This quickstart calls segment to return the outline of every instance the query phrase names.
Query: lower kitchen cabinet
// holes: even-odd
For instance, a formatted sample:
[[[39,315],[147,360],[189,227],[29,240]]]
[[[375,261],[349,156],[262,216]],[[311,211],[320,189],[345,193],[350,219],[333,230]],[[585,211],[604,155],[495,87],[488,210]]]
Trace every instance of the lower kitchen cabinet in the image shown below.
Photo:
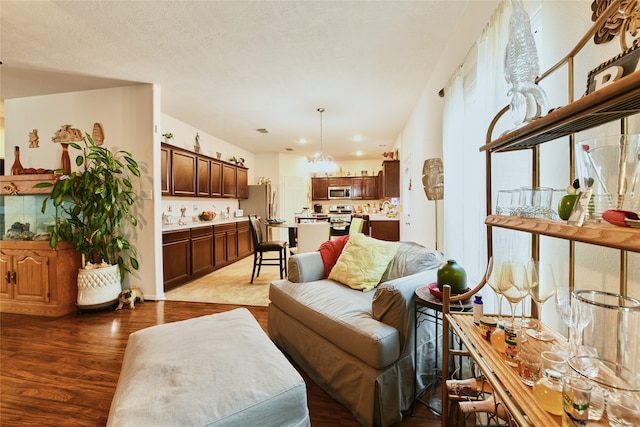
[[[213,247],[213,227],[204,227],[191,229],[191,271],[193,277],[209,273],[214,270]]]
[[[238,257],[243,258],[253,253],[253,241],[252,236],[249,225],[249,221],[242,222],[237,222]]]
[[[164,290],[168,291],[189,281],[232,263],[253,253],[253,246],[248,220],[233,222],[163,232],[163,260]]]
[[[48,241],[37,242],[29,241],[3,241],[0,255],[0,312],[56,317],[75,311],[76,307],[78,270],[81,266],[81,258],[73,249],[71,245],[61,244],[55,249],[51,249]]]
[[[373,219],[370,223],[370,236],[377,239],[381,240],[390,241],[400,241],[400,229],[398,220],[384,220],[378,221]]]
[[[228,264],[238,259],[237,238],[237,228],[236,223],[230,223],[228,224],[214,225],[214,251],[215,267],[218,268]]]

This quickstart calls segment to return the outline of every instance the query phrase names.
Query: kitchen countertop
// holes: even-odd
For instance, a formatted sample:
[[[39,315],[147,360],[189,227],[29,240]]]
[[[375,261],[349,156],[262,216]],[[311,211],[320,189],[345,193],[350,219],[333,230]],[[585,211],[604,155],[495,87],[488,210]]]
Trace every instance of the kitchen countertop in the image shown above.
[[[369,221],[399,221],[399,220],[398,216],[394,217],[388,217],[384,214],[369,214]]]
[[[247,221],[249,217],[233,217],[228,219],[223,219],[217,218],[211,221],[206,221],[188,222],[184,225],[179,225],[177,221],[171,224],[167,225],[163,225],[162,230],[164,232],[169,231],[173,231],[210,226]]]

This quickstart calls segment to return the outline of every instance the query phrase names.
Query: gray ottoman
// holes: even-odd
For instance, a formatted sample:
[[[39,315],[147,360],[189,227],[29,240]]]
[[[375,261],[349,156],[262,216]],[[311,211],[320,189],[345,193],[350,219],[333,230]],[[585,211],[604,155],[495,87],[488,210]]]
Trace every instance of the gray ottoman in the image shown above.
[[[111,405],[107,426],[172,426],[310,426],[304,380],[267,336],[247,309],[241,308],[226,312],[147,328],[130,334],[117,387]]]

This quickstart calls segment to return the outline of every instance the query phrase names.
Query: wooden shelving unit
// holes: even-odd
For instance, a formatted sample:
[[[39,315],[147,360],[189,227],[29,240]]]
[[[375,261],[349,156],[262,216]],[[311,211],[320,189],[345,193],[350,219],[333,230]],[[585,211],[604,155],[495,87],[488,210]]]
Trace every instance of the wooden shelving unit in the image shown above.
[[[559,221],[543,219],[535,219],[511,216],[489,215],[485,220],[486,225],[521,231],[568,240],[636,252],[640,252],[640,229],[625,227],[614,226],[607,223],[586,223],[580,227],[567,225],[565,221]]]

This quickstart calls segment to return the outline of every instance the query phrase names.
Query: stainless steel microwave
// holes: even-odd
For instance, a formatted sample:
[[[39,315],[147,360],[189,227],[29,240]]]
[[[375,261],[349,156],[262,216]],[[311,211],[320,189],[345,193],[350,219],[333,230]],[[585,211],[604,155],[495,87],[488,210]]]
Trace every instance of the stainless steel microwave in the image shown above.
[[[351,186],[332,186],[328,188],[328,199],[351,199]]]

